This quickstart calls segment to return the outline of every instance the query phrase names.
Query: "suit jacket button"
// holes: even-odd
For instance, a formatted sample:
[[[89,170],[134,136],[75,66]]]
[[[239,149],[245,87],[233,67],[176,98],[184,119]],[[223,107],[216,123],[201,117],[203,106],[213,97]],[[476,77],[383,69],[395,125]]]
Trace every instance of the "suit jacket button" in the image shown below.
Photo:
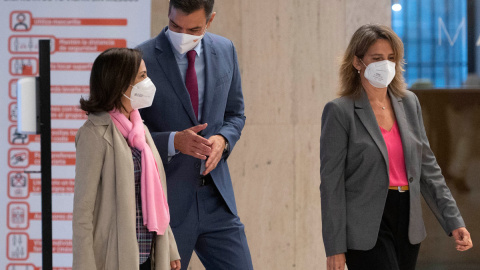
[[[200,168],[200,163],[198,162],[196,163],[195,164],[195,168],[198,168],[196,169]]]
[[[409,180],[409,182],[413,182],[413,177],[410,177]]]

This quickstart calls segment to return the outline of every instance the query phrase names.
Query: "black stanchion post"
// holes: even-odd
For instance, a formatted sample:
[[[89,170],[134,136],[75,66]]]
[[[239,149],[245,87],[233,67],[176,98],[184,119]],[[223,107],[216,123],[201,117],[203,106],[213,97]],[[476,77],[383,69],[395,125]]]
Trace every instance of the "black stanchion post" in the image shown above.
[[[51,118],[50,69],[50,40],[39,40],[39,65],[40,99],[40,119],[41,153],[41,195],[42,217],[42,270],[52,270],[52,215],[51,170]]]

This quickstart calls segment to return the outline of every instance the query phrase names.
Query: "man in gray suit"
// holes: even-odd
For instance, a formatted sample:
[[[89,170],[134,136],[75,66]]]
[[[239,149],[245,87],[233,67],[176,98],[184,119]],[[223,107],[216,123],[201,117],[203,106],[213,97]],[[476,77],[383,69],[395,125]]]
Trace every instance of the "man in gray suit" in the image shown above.
[[[168,196],[171,218],[171,225],[182,260],[182,269],[187,269],[193,249],[207,269],[253,269],[251,258],[243,225],[238,217],[232,184],[227,163],[227,159],[239,139],[245,123],[244,105],[239,68],[235,49],[231,40],[206,32],[215,17],[213,0],[170,0],[168,17],[170,22],[158,36],[145,42],[138,47],[142,52],[149,76],[157,88],[153,105],[140,113],[150,131],[164,163],[167,178]]]

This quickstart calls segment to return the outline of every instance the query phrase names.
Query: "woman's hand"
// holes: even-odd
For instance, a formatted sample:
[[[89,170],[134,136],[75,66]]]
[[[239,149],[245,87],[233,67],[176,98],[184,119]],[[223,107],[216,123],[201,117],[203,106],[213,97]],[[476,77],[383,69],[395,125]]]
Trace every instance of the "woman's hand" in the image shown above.
[[[465,251],[473,247],[473,244],[471,239],[470,234],[465,227],[461,227],[452,231],[452,234],[455,240],[456,244],[456,249],[459,251]]]
[[[181,269],[181,265],[180,260],[174,260],[176,261],[172,261],[170,262],[171,268],[173,270],[179,270]]]
[[[327,257],[327,270],[344,270],[346,261],[344,252],[340,254],[338,254]]]

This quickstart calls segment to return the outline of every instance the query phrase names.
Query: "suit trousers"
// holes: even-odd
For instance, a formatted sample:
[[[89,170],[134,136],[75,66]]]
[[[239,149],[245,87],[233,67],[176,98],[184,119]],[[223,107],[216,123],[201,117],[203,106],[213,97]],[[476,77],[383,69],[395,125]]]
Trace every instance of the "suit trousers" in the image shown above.
[[[349,270],[383,270],[387,269],[392,270],[414,270],[419,252],[420,244],[411,245],[408,238],[409,214],[409,192],[400,192],[396,190],[389,190],[383,214],[378,237],[376,244],[372,249],[364,251],[362,250],[354,250],[348,249],[346,256],[346,263]]]
[[[172,228],[181,258],[182,269],[187,269],[194,249],[204,267],[208,270],[223,270],[227,269],[232,270],[253,270],[251,257],[243,225],[238,216],[234,215],[229,209],[210,176],[208,174],[207,179],[199,181],[196,193],[196,199],[189,211],[184,221],[178,226]]]

